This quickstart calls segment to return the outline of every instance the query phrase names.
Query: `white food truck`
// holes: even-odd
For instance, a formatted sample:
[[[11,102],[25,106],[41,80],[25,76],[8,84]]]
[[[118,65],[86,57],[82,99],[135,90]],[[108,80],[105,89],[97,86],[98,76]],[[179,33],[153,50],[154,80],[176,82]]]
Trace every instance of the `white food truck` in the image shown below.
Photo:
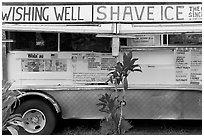
[[[129,87],[126,93],[125,100],[127,104],[124,108],[125,119],[202,119],[202,27],[202,3],[196,2],[181,2],[149,3],[145,2],[123,3],[62,3],[58,2],[54,3],[33,2],[6,2],[2,4],[2,29],[3,81],[14,82],[9,90],[20,90],[23,94],[19,96],[21,102],[19,107],[17,108],[16,113],[21,113],[25,121],[25,130],[20,129],[20,134],[50,134],[55,129],[58,114],[63,119],[79,118],[80,119],[100,119],[104,118],[104,114],[99,111],[96,105],[101,94],[114,92],[114,84],[106,83],[108,79],[107,74],[113,69],[117,62],[123,60],[123,54],[132,51],[133,57],[140,59],[136,62],[141,66],[142,73],[138,72],[131,73],[128,77]]]

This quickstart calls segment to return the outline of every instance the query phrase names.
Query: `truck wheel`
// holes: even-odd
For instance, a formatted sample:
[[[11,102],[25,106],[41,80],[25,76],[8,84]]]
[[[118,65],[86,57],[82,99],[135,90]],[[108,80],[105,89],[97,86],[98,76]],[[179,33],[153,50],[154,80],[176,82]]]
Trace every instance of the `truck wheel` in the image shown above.
[[[28,100],[24,102],[16,109],[15,113],[17,114],[21,114],[24,120],[24,129],[20,127],[19,132],[19,134],[23,135],[27,134],[31,134],[35,135],[36,134],[43,135],[48,135],[52,133],[55,128],[56,124],[56,114],[50,106],[42,100],[32,99],[33,100]]]

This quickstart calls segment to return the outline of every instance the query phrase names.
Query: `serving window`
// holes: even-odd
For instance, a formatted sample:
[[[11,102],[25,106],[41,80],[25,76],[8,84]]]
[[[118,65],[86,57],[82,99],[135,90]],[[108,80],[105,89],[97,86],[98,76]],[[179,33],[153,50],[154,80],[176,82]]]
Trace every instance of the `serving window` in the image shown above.
[[[10,42],[9,50],[14,51],[86,51],[99,52],[103,52],[107,53],[111,52],[111,38],[106,38],[96,37],[96,34],[89,34],[69,33],[52,33],[32,32],[7,32],[7,39],[11,39],[15,42],[11,43]]]
[[[11,32],[7,33],[8,40],[9,39],[15,40],[13,41],[15,42],[11,44],[13,45],[8,46],[10,47],[10,50],[17,51],[57,51],[58,49],[57,42],[58,40],[57,33],[45,33],[27,32]]]
[[[129,35],[133,38],[125,38],[127,39],[121,38],[120,41],[120,45],[125,48],[126,47],[163,47],[172,47],[170,46],[179,47],[187,46],[185,47],[201,46],[202,44],[202,34],[200,33],[172,33],[168,34],[141,34]]]
[[[180,34],[169,34],[168,37],[168,41],[169,43],[167,44],[172,45],[178,45],[182,46],[187,45],[202,45],[202,34],[194,34],[182,33]]]
[[[96,34],[88,34],[70,33],[61,33],[60,36],[60,51],[85,51],[102,52],[111,52],[111,38],[106,38],[96,37]]]

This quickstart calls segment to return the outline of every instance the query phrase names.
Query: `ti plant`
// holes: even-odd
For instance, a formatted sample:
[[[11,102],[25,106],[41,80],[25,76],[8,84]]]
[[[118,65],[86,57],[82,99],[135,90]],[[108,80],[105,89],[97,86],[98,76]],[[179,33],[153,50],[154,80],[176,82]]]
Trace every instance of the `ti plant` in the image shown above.
[[[115,84],[118,85],[121,83],[123,84],[124,90],[128,89],[128,83],[127,78],[130,72],[138,71],[142,72],[141,68],[139,64],[135,64],[135,62],[139,59],[137,58],[133,58],[132,60],[132,52],[127,53],[129,54],[124,53],[123,58],[123,63],[119,62],[116,64],[115,68],[116,69],[108,74],[109,76],[110,74],[109,80],[106,82],[109,82],[110,80],[110,82]]]
[[[137,64],[134,63],[139,59],[137,58],[133,58],[132,60],[132,52],[127,53],[129,54],[124,53],[123,58],[123,63],[119,62],[116,64],[115,69],[108,74],[109,77],[110,75],[108,82],[110,81],[113,84],[115,84],[115,91],[117,92],[110,94],[106,93],[106,94],[101,96],[99,99],[100,102],[96,105],[99,107],[101,107],[99,110],[99,111],[107,113],[108,115],[105,120],[104,119],[101,123],[101,132],[104,134],[123,134],[129,130],[132,127],[128,121],[126,121],[123,115],[123,105],[125,105],[125,99],[124,101],[125,92],[128,88],[128,82],[127,78],[130,72],[138,71],[141,72],[141,67]],[[118,90],[117,86],[121,84],[122,82],[123,87],[122,98],[120,98],[118,94]]]
[[[106,94],[104,96],[103,94],[99,100],[100,102],[96,105],[102,108],[99,109],[99,111],[107,113],[107,117],[103,120],[102,120],[100,125],[101,127],[101,133],[104,134],[110,135],[113,134],[117,135],[118,134],[123,134],[127,131],[132,127],[128,122],[124,120],[124,117],[122,117],[122,122],[120,126],[121,127],[118,127],[120,119],[120,110],[121,106],[119,98],[119,96],[113,96],[113,94],[104,93]]]
[[[18,104],[20,103],[17,97],[17,96],[21,94],[21,92],[17,91],[10,91],[9,88],[11,85],[11,83],[6,83],[3,88],[2,91],[2,131],[4,132],[8,131],[13,135],[14,135],[18,134],[18,130],[19,126],[23,127],[23,120],[20,114],[14,114],[14,112]]]

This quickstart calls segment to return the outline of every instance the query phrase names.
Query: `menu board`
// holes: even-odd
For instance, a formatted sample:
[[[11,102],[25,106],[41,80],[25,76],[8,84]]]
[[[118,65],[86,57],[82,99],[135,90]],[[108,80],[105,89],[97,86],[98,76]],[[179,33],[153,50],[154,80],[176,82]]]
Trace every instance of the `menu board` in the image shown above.
[[[105,83],[107,80],[107,73],[103,73],[97,72],[98,73],[94,72],[96,73],[82,72],[74,72],[73,75],[73,79],[75,83]]]
[[[21,63],[22,72],[66,72],[67,70],[67,63],[65,59],[23,59],[22,58]]]
[[[57,54],[46,54],[40,53],[42,54],[34,53],[28,53],[26,57],[25,55],[25,58],[21,59],[21,71],[24,72],[66,72],[67,70],[67,60],[65,59],[59,59]]]
[[[113,70],[116,63],[116,60],[111,54],[107,53],[108,54],[103,53],[72,53],[72,58],[71,56],[73,71],[73,81],[76,83],[103,83],[107,81],[108,79],[107,75],[111,69],[112,70]]]
[[[200,85],[202,80],[202,60],[201,55],[202,57],[201,49],[197,48],[194,49],[190,48],[179,48],[175,50],[175,56],[176,78],[176,84],[193,84]]]
[[[191,50],[191,67],[190,80],[190,84],[192,84],[201,85],[202,81],[202,53],[201,49],[195,49]]]
[[[190,50],[188,49],[183,49],[179,48],[181,49],[176,50],[176,63],[175,61],[176,69],[176,83],[183,84],[188,84],[190,81],[190,56],[191,58],[190,54]]]

